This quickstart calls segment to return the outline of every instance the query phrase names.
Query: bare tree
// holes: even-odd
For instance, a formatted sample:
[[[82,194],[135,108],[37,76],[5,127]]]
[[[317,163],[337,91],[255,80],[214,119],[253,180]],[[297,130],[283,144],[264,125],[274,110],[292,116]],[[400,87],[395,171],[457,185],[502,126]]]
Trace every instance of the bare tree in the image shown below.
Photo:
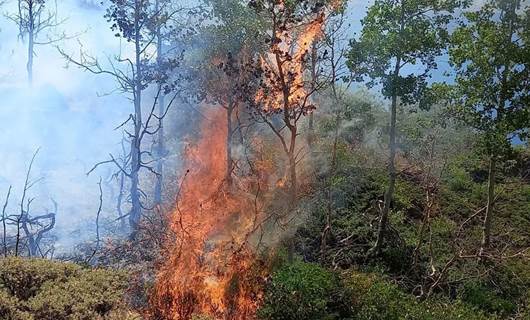
[[[332,215],[334,208],[332,181],[338,168],[337,153],[341,124],[343,120],[345,109],[344,95],[348,92],[353,80],[347,66],[345,57],[347,52],[346,44],[348,35],[345,26],[345,17],[342,12],[329,20],[319,47],[315,44],[312,49],[311,66],[311,71],[312,87],[317,89],[322,88],[330,91],[333,104],[334,126],[330,163],[329,178],[327,189],[327,204],[325,220],[326,222],[321,237],[321,253],[324,254],[327,246],[327,240],[332,231]],[[310,131],[312,125],[314,120],[310,118]],[[341,83],[344,78],[346,80]]]
[[[101,176],[98,183],[99,195],[99,203],[98,208],[96,214],[95,224],[96,238],[94,249],[91,255],[87,258],[86,262],[89,263],[96,254],[100,248],[101,239],[100,236],[100,216],[102,211],[103,201],[102,178],[101,180]]]
[[[182,59],[182,53],[175,48],[167,51],[173,53],[164,57],[156,54],[157,41],[162,41],[161,30],[170,29],[169,33],[174,34],[178,28],[169,28],[169,24],[174,21],[175,15],[182,11],[182,8],[173,9],[168,2],[159,1],[154,6],[150,0],[129,0],[123,1],[111,0],[105,16],[112,23],[111,29],[116,32],[116,36],[124,39],[133,46],[133,59],[119,55],[107,60],[111,68],[105,68],[98,59],[90,56],[83,52],[76,58],[60,49],[59,51],[67,61],[93,74],[107,75],[114,78],[120,91],[128,95],[132,102],[134,111],[117,129],[123,128],[127,139],[131,144],[122,164],[110,153],[110,159],[98,163],[87,173],[89,174],[102,164],[114,164],[119,172],[130,181],[129,186],[129,194],[131,205],[130,211],[121,218],[128,217],[132,239],[136,235],[143,211],[150,208],[147,204],[147,195],[140,187],[140,172],[146,171],[158,177],[160,173],[155,166],[160,167],[160,154],[155,155],[144,143],[148,137],[152,138],[158,135],[163,138],[159,133],[163,128],[162,120],[177,97],[179,92],[176,80],[171,79],[171,75]],[[149,108],[145,111],[145,93],[152,86],[156,87]],[[160,101],[160,97],[173,93],[169,101]],[[131,123],[132,130],[125,129]]]
[[[56,35],[51,34],[53,29],[65,22],[65,20],[59,20],[57,16],[56,3],[54,8],[49,8],[49,1],[45,0],[18,0],[18,11],[14,14],[8,16],[9,19],[16,23],[19,29],[19,38],[27,42],[27,62],[26,66],[28,83],[31,85],[33,81],[33,73],[34,59],[36,52],[35,47],[39,45],[48,45],[57,42],[66,38],[66,34]]]
[[[33,202],[34,198],[29,198],[26,203],[27,192],[37,183],[42,179],[30,180],[31,171],[36,157],[40,149],[37,149],[33,155],[27,170],[21,199],[20,204],[20,213],[16,219],[16,226],[17,232],[16,230],[15,252],[15,256],[19,256],[19,246],[21,238],[21,230],[23,221],[26,219],[25,217],[32,202]]]
[[[7,255],[8,250],[7,231],[7,225],[14,226],[16,230],[14,242],[14,255],[19,256],[21,252],[21,248],[27,247],[29,256],[46,256],[47,252],[43,252],[40,245],[45,236],[55,227],[57,207],[57,203],[52,199],[54,206],[54,211],[40,215],[32,216],[30,212],[31,206],[35,198],[29,196],[29,192],[33,186],[42,180],[42,178],[32,179],[31,174],[34,163],[39,150],[38,148],[33,155],[27,169],[21,199],[19,206],[20,210],[19,214],[13,215],[7,215],[6,211],[8,204],[9,196],[11,192],[11,187],[8,193],[3,209],[2,217],[4,233],[3,241],[4,249],[4,255]],[[24,242],[23,246],[20,245]]]
[[[162,203],[163,170],[163,160],[166,154],[163,117],[159,121],[159,126],[156,147],[156,157],[157,159],[156,170],[158,174],[155,181],[154,200],[155,206],[160,206]],[[156,27],[157,57],[156,63],[159,69],[163,69],[164,65],[164,47],[165,35],[163,32],[163,24],[158,23]],[[159,98],[158,105],[158,114],[163,115],[165,111],[166,105],[164,92],[162,92]],[[158,12],[167,1],[161,0],[156,0],[155,5],[155,11]],[[162,91],[163,82],[158,82],[158,91]]]
[[[29,208],[29,204],[26,211],[22,217],[21,222],[22,229],[23,229],[25,234],[25,238],[27,242],[29,256],[38,256],[45,257],[47,252],[43,252],[40,245],[43,237],[55,227],[56,219],[57,207],[57,203],[52,199],[54,206],[54,211],[41,215],[33,217],[30,215]]]

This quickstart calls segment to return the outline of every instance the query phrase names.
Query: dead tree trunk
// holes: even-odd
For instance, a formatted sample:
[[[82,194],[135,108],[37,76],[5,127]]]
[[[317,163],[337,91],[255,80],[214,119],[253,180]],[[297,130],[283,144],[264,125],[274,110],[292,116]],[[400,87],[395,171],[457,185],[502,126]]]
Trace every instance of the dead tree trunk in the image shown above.
[[[318,55],[316,42],[314,42],[311,49],[311,86],[313,91],[316,90],[317,84],[317,61]],[[314,142],[315,137],[314,130],[314,112],[309,113],[309,118],[308,131],[307,140],[309,148],[311,148]]]
[[[4,257],[7,257],[8,250],[7,247],[7,221],[6,210],[8,205],[11,192],[12,188],[10,185],[7,193],[2,211],[2,217],[3,237],[3,243]]]
[[[28,49],[27,66],[27,70],[28,82],[30,86],[33,84],[33,71],[34,49],[34,42],[35,38],[34,31],[34,20],[33,5],[29,5],[28,10],[29,10],[28,15],[29,15],[28,38]]]

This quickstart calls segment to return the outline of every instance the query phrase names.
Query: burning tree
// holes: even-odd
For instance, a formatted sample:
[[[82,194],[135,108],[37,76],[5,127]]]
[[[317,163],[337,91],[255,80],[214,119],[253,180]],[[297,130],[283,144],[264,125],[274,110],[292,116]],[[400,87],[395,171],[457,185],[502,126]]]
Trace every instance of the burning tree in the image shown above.
[[[208,48],[205,55],[207,63],[201,63],[200,81],[202,90],[205,94],[205,103],[217,105],[226,110],[227,128],[226,150],[227,154],[226,180],[228,185],[232,185],[232,177],[237,166],[233,150],[237,146],[236,135],[240,146],[244,144],[246,139],[242,129],[250,127],[245,113],[247,97],[253,95],[254,91],[252,84],[256,76],[256,70],[253,57],[263,48],[263,20],[250,8],[243,2],[239,0],[208,1],[212,8],[212,15],[217,24],[207,27],[203,39]]]
[[[331,7],[322,2],[299,1],[291,2],[272,0],[254,1],[250,4],[260,12],[265,13],[270,20],[271,26],[270,34],[267,40],[270,45],[268,52],[260,57],[261,65],[260,69],[262,76],[259,83],[259,87],[253,104],[255,113],[258,119],[267,125],[278,139],[288,161],[287,172],[284,177],[289,176],[289,192],[291,203],[296,204],[298,195],[298,188],[297,165],[301,160],[304,148],[300,148],[297,144],[297,139],[300,134],[300,124],[302,117],[312,113],[315,107],[310,98],[317,90],[311,80],[305,80],[305,69],[310,51],[315,40],[321,36],[326,17]]]
[[[252,78],[252,72],[251,61],[248,56],[241,52],[236,57],[228,51],[225,58],[212,57],[212,63],[204,73],[204,79],[202,83],[206,92],[206,102],[212,103],[221,107],[226,111],[226,160],[227,162],[226,167],[225,180],[228,186],[232,186],[233,180],[233,172],[235,168],[235,161],[233,153],[233,139],[235,132],[241,130],[241,119],[239,115],[245,100],[245,94],[250,92],[248,83]]]
[[[266,54],[260,55],[259,64],[253,63],[253,55],[247,56],[245,50],[240,50],[237,55],[225,52],[226,58],[213,59],[218,70],[210,66],[211,73],[206,73],[205,88],[210,99],[225,108],[210,108],[206,113],[198,134],[198,142],[191,142],[185,152],[185,169],[170,222],[171,235],[158,276],[152,300],[155,317],[166,319],[190,319],[197,314],[205,314],[217,319],[252,319],[261,301],[260,278],[252,276],[256,259],[254,250],[261,244],[264,226],[274,216],[265,214],[263,209],[270,198],[268,176],[273,165],[250,154],[253,169],[246,173],[236,175],[231,173],[235,162],[231,158],[231,139],[234,132],[232,113],[244,104],[249,104],[254,118],[270,127],[279,139],[288,158],[291,183],[290,193],[293,199],[297,198],[296,164],[300,159],[301,151],[296,144],[300,119],[315,108],[309,101],[316,89],[307,90],[304,78],[306,55],[314,40],[321,32],[327,12],[325,5],[300,3],[293,7],[278,3],[260,4],[251,4],[272,16],[272,32],[269,38],[270,51]],[[253,97],[249,100],[245,95],[250,92]],[[231,185],[226,180],[233,181]]]

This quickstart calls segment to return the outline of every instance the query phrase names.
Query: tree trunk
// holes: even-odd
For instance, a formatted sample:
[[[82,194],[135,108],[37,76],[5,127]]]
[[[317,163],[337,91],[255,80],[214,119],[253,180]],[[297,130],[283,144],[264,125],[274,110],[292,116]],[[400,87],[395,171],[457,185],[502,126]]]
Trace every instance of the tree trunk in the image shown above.
[[[35,36],[34,32],[33,9],[31,5],[30,5],[28,14],[30,22],[28,33],[28,49],[27,66],[27,70],[28,84],[31,86],[33,83],[33,71],[34,49],[34,36]]]
[[[229,102],[227,108],[227,120],[226,153],[226,177],[227,187],[231,187],[233,182],[232,177],[233,164],[232,151],[232,140],[233,128],[232,115],[234,107],[233,98],[229,96]]]
[[[157,141],[156,153],[157,161],[156,171],[158,174],[156,178],[154,194],[154,199],[155,205],[162,205],[162,197],[163,175],[163,159],[165,156],[165,150],[164,135],[165,137],[163,119],[160,119]],[[159,99],[159,115],[162,115],[165,111],[165,98],[162,94]]]
[[[297,129],[296,125],[289,127],[291,134],[290,141],[290,145],[288,155],[289,164],[290,186],[290,198],[293,209],[297,205],[298,199],[298,189],[296,161],[296,147]]]
[[[135,31],[135,62],[136,72],[135,76],[134,101],[135,114],[134,129],[134,135],[131,142],[131,187],[130,192],[132,205],[129,220],[131,231],[131,238],[135,238],[141,218],[142,213],[142,209],[140,197],[139,182],[139,172],[141,165],[141,143],[140,138],[142,126],[142,113],[141,106],[142,84],[142,77],[140,37],[139,14],[141,11],[140,4],[137,0],[136,4]]]
[[[155,205],[161,206],[162,202],[163,171],[163,159],[166,153],[165,149],[164,136],[165,136],[163,118],[159,119],[159,129],[158,133],[157,142],[156,152],[157,162],[156,171],[158,174],[156,178],[154,194],[154,199]],[[158,68],[162,68],[163,46],[163,37],[162,37],[160,25],[157,25],[157,60]],[[165,96],[163,92],[162,84],[158,84],[158,89],[160,93],[158,104],[159,109],[158,113],[161,118],[165,114]],[[155,11],[158,12],[160,8],[160,4],[159,0],[156,0],[156,6]]]
[[[389,146],[390,152],[389,157],[388,172],[389,182],[387,190],[384,197],[384,205],[378,225],[377,238],[374,246],[370,249],[369,254],[379,254],[384,243],[387,229],[389,211],[392,201],[395,188],[396,176],[395,160],[396,154],[396,131],[397,109],[397,92],[395,86],[393,90],[391,108],[391,115],[389,139]],[[397,59],[394,71],[394,80],[399,75],[399,71],[401,60],[398,56]]]
[[[298,186],[297,179],[296,160],[294,154],[290,154],[289,157],[289,163],[290,185],[290,193],[291,203],[294,207],[297,203]]]
[[[316,81],[317,76],[316,72],[317,64],[317,51],[316,42],[313,42],[313,44],[311,50],[311,82],[312,90],[316,90],[316,85],[317,87]],[[307,142],[310,149],[311,149],[312,145],[313,145],[315,136],[314,133],[314,112],[311,112],[309,115],[308,133],[307,138]]]
[[[282,60],[280,54],[276,52],[275,57],[282,90],[283,108],[283,120],[290,133],[289,149],[284,144],[285,151],[289,161],[290,189],[289,191],[291,200],[290,207],[295,208],[297,204],[297,191],[298,193],[296,166],[296,138],[298,133],[297,130],[297,120],[293,120],[291,124],[291,118],[298,118],[296,117],[291,117],[291,112],[292,112],[289,100],[290,92],[289,86],[286,81],[287,77],[284,73],[282,66]]]
[[[326,223],[321,236],[321,256],[323,259],[327,245],[327,239],[332,230],[332,223],[331,219],[333,211],[334,202],[333,198],[332,181],[334,177],[337,170],[337,152],[339,133],[339,129],[341,122],[341,115],[339,109],[336,112],[334,136],[331,159],[330,167],[329,178],[327,189],[327,207],[325,219]],[[333,83],[334,100],[337,105],[339,104]]]
[[[331,68],[332,76],[330,80],[331,87],[336,110],[335,111],[335,126],[333,144],[330,165],[329,179],[327,187],[327,203],[326,218],[325,216],[326,223],[321,236],[321,259],[324,258],[327,245],[327,238],[332,230],[332,223],[331,219],[334,205],[332,185],[332,179],[334,178],[337,168],[337,151],[341,121],[341,113],[339,97],[336,87],[336,71],[337,67],[334,58],[335,57],[334,46],[331,46]],[[313,58],[316,62],[316,51],[313,54]],[[314,86],[316,82],[316,73],[314,79]],[[315,66],[313,70],[316,70]]]
[[[6,214],[6,210],[8,205],[11,192],[12,188],[12,186],[10,186],[7,194],[6,197],[2,211],[2,217],[3,237],[3,241],[4,257],[7,257],[8,250],[7,247],[7,237]]]
[[[119,191],[117,199],[117,203],[116,206],[118,214],[118,218],[120,219],[120,227],[122,232],[126,232],[126,227],[125,220],[123,216],[122,207],[124,192],[124,190],[125,176],[123,172],[120,173],[119,184]]]
[[[491,231],[491,227],[493,216],[495,183],[496,165],[496,160],[494,155],[491,155],[490,159],[488,175],[488,190],[486,211],[483,225],[481,246],[480,251],[480,256],[487,250],[490,245]]]

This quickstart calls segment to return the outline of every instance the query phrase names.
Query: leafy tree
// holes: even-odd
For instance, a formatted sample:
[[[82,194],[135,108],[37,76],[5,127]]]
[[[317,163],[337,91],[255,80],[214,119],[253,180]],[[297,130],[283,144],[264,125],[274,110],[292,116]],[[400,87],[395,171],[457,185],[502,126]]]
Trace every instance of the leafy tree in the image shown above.
[[[384,206],[381,213],[377,235],[377,239],[370,253],[378,253],[383,244],[388,222],[388,216],[395,188],[396,176],[395,158],[396,154],[396,123],[398,104],[411,104],[419,102],[427,86],[427,81],[430,71],[436,67],[436,57],[441,54],[446,46],[449,36],[447,30],[447,25],[452,17],[451,13],[460,5],[465,5],[465,1],[453,0],[449,1],[433,0],[377,0],[368,10],[366,18],[362,22],[363,27],[359,39],[353,39],[350,43],[351,48],[347,56],[349,69],[353,72],[355,80],[361,81],[368,76],[368,86],[381,85],[383,95],[391,100],[391,114],[389,136],[388,188],[385,194]],[[414,66],[417,72],[406,72],[406,67]]]
[[[228,186],[232,186],[232,175],[235,168],[232,149],[235,134],[239,131],[241,143],[243,139],[241,117],[240,113],[244,110],[244,103],[248,96],[252,95],[253,88],[249,85],[255,78],[255,66],[253,62],[253,56],[259,51],[264,49],[263,40],[265,28],[263,21],[247,4],[239,0],[216,0],[205,2],[212,7],[211,14],[217,23],[205,29],[201,37],[208,48],[205,53],[206,64],[203,59],[199,62],[201,88],[205,93],[208,102],[218,105],[226,110],[227,135],[226,144],[226,181]]]
[[[530,85],[530,49],[527,45],[530,38],[529,25],[529,10],[521,11],[519,0],[492,0],[475,12],[464,13],[465,19],[451,37],[450,60],[456,71],[455,99],[457,112],[467,124],[479,130],[483,135],[483,148],[489,159],[487,202],[483,227],[480,255],[491,245],[491,228],[495,198],[495,183],[497,166],[501,156],[510,150],[513,139],[517,135],[523,136],[528,133],[530,95],[528,89]]]

